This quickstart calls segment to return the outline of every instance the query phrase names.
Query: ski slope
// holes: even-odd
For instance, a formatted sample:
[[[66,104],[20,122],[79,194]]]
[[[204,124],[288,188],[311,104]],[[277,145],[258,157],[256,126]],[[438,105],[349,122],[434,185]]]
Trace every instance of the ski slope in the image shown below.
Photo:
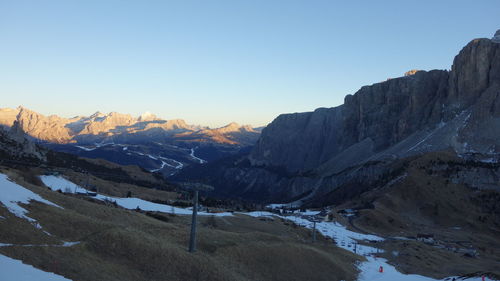
[[[192,208],[181,208],[170,205],[156,203],[133,197],[127,198],[113,197],[100,194],[97,194],[94,198],[99,200],[113,202],[122,207],[128,209],[138,209],[145,211],[155,211],[183,215],[192,215]],[[54,190],[61,190],[65,192],[72,193],[81,192],[86,194],[87,190],[64,178],[63,177],[50,175],[51,176],[42,176],[40,177],[44,184],[50,187]],[[198,212],[198,215],[223,216],[232,216],[232,213],[227,212],[219,213]]]
[[[482,281],[481,277],[464,279],[459,277],[454,276],[441,279],[435,279],[419,275],[409,274],[404,274],[396,270],[396,268],[388,263],[386,259],[374,257],[376,254],[383,251],[376,248],[359,244],[358,241],[383,241],[383,237],[367,234],[363,234],[348,230],[346,227],[336,222],[327,222],[324,221],[316,223],[316,230],[326,237],[329,237],[335,240],[337,246],[354,253],[365,257],[368,261],[362,262],[358,265],[360,272],[357,281],[374,281],[378,280],[383,281],[435,281],[439,280],[446,281],[450,281],[455,277],[457,281],[461,280],[468,281]],[[298,225],[312,230],[314,223],[302,217],[304,215],[310,215],[314,212],[308,211],[288,216],[280,216],[270,212],[258,212],[244,213],[254,217],[278,217],[292,221]],[[486,277],[485,281],[490,281],[494,280]],[[383,272],[378,272],[382,265]]]

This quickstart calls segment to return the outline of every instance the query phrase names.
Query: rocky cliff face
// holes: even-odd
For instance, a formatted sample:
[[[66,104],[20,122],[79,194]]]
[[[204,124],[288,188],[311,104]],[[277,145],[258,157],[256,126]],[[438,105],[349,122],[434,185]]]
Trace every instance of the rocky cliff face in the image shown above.
[[[418,131],[448,123],[465,110],[470,110],[469,124],[459,134],[459,138],[468,139],[464,134],[466,130],[481,121],[495,121],[499,114],[500,99],[498,95],[500,90],[500,45],[488,39],[477,39],[469,43],[456,57],[450,72],[437,70],[427,72],[419,71],[411,75],[363,87],[356,94],[345,97],[345,103],[337,108],[319,109],[314,112],[282,115],[275,119],[262,133],[257,145],[250,155],[253,165],[280,166],[292,172],[312,169],[354,146],[359,146],[366,158],[395,145]],[[493,146],[499,141],[490,140]]]
[[[234,185],[232,192],[236,194],[255,194],[258,189],[263,195],[259,199],[286,200],[309,192],[315,196],[320,196],[358,177],[376,177],[386,172],[383,167],[366,170],[364,164],[372,162],[389,161],[427,152],[450,149],[460,153],[500,154],[500,43],[495,39],[475,39],[465,46],[455,58],[451,70],[413,71],[402,77],[363,87],[353,95],[346,96],[344,104],[334,108],[321,108],[311,112],[280,115],[262,131],[262,135],[248,157],[249,165],[241,166],[245,161],[235,162],[225,167],[224,184],[219,183],[225,191]]]
[[[16,118],[17,126],[27,134],[34,138],[58,143],[69,142],[71,138],[69,129],[65,127],[71,120],[52,115],[48,117],[25,108],[20,107],[19,112]]]
[[[420,71],[414,75],[389,80],[385,82],[363,87],[354,95],[346,96],[344,105],[329,109],[318,109],[313,112],[281,115],[262,131],[262,136],[249,157],[254,165],[275,166],[281,166],[292,172],[312,169],[323,163],[354,145],[359,145],[365,154],[371,154],[393,145],[415,131],[433,123],[439,122],[442,117],[441,108],[439,102],[446,93],[446,83],[448,76],[447,71],[434,71],[428,72]]]

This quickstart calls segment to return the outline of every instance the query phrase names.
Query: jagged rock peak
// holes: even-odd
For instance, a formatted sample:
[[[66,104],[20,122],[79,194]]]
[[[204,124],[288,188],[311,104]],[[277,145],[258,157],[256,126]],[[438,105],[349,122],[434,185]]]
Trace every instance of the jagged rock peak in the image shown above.
[[[8,133],[11,138],[12,139],[18,142],[23,142],[25,141],[25,137],[26,135],[24,131],[20,125],[20,123],[17,119],[13,124]]]
[[[222,128],[234,129],[238,129],[240,126],[239,124],[235,122],[232,122],[227,125]]]
[[[103,117],[106,115],[100,112],[101,111],[96,111],[95,113],[89,116],[89,118],[92,118],[90,119],[95,118]]]
[[[500,43],[500,28],[499,31],[498,29],[494,35],[491,40],[496,43]]]
[[[17,155],[28,155],[36,158],[41,160],[45,160],[45,154],[41,151],[38,148],[35,144],[28,139],[25,132],[21,126],[20,121],[16,120],[8,132],[8,137],[20,144],[18,148]]]
[[[241,125],[235,122],[231,122],[231,123],[227,125],[217,129],[214,129],[222,133],[236,132],[241,131],[245,131],[254,132],[254,129],[249,125]]]
[[[167,121],[168,124],[172,124],[173,126],[173,124],[181,126],[187,127],[188,125],[185,121],[184,119],[172,119]]]
[[[410,70],[406,72],[405,72],[404,76],[410,76],[415,74],[420,71],[422,70],[411,69],[413,70]]]
[[[153,121],[158,119],[158,117],[150,112],[148,111],[145,112],[139,116],[137,120],[140,122]]]

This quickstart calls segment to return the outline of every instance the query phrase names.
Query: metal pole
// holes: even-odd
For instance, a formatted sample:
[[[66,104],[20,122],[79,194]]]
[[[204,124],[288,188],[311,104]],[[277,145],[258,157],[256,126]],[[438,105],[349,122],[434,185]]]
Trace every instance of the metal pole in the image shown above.
[[[313,228],[312,239],[314,243],[316,240],[316,221],[314,221],[313,224]]]
[[[196,250],[196,228],[197,218],[198,198],[198,190],[194,190],[193,206],[192,219],[191,230],[189,246],[189,252],[195,252]]]
[[[90,191],[89,190],[89,175],[88,170],[86,174],[87,174],[87,175],[85,187],[86,192]]]

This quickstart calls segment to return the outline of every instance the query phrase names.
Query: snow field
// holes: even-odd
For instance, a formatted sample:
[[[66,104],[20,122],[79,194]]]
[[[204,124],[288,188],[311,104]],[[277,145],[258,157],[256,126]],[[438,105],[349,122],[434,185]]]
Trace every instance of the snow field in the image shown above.
[[[105,201],[116,202],[116,204],[124,208],[132,210],[138,208],[145,211],[155,211],[183,215],[192,215],[192,208],[181,208],[170,205],[155,203],[134,197],[126,198],[114,197],[97,194],[94,198]],[[62,177],[56,176],[42,176],[41,179],[44,183],[46,185],[50,187],[54,190],[60,189],[71,193],[80,192],[88,192],[85,189]],[[232,213],[227,212],[221,213],[216,213],[198,212],[198,215],[228,216],[232,216]]]
[[[71,280],[55,274],[43,271],[32,266],[22,263],[22,261],[14,259],[1,255],[0,256],[0,280],[13,281],[69,281]]]

